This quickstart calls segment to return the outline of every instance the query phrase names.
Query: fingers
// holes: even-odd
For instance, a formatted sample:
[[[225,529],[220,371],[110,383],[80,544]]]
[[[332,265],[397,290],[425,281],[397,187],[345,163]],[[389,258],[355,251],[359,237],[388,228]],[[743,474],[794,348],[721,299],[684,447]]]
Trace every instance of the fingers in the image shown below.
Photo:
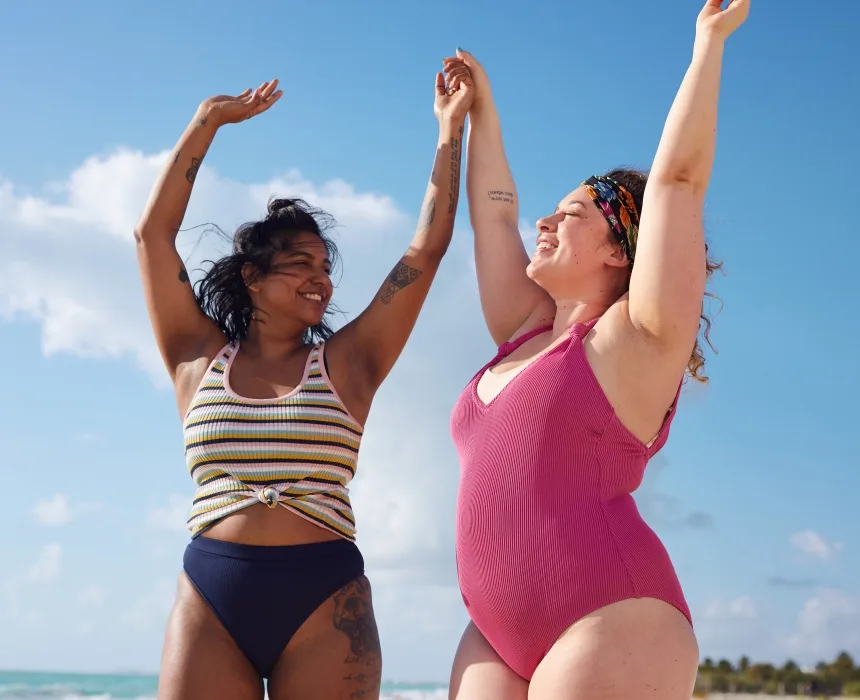
[[[442,96],[446,94],[445,78],[442,72],[436,73],[435,87],[435,91],[437,96]]]
[[[265,89],[259,92],[259,99],[257,104],[253,105],[247,118],[250,118],[266,111],[272,107],[283,95],[283,90],[278,90],[273,93],[269,92],[267,98],[263,99],[262,95],[269,91]]]
[[[264,83],[261,87],[262,89],[261,96],[263,100],[267,100],[275,91],[279,83],[278,78],[270,82]]]

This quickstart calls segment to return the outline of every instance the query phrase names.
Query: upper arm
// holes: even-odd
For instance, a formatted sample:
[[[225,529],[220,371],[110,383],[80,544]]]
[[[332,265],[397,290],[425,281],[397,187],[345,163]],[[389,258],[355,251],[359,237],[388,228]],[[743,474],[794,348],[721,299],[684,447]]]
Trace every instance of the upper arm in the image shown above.
[[[490,105],[489,112],[472,118],[467,145],[468,164],[466,178],[470,220],[474,233],[476,266],[480,298],[488,330],[497,344],[507,341],[527,320],[536,307],[551,301],[550,297],[527,276],[526,269],[530,260],[518,228],[519,214],[517,189],[506,157],[499,119],[494,107]]]
[[[338,367],[348,368],[352,380],[360,378],[370,397],[384,380],[400,355],[413,329],[441,260],[441,255],[410,247],[388,275],[373,300],[361,314],[338,331],[327,344],[329,357],[336,355],[339,359],[332,363],[336,373]],[[357,371],[359,376],[351,373]]]
[[[175,379],[177,370],[181,364],[198,359],[208,352],[213,355],[226,340],[218,328],[203,312],[197,303],[183,263],[175,248],[173,241],[165,239],[144,240],[137,237],[137,253],[145,299],[157,344],[171,378]]]
[[[697,336],[706,280],[706,254],[702,216],[703,196],[693,186],[683,183],[649,182],[646,189],[635,259],[629,290],[629,314],[633,326],[648,338],[655,341],[669,351],[689,354]]]
[[[472,223],[475,234],[475,258],[480,300],[487,327],[494,341],[498,345],[508,340],[536,313],[543,316],[554,312],[555,305],[550,296],[528,277],[526,270],[529,263],[529,258],[517,227],[510,222],[472,213]]]

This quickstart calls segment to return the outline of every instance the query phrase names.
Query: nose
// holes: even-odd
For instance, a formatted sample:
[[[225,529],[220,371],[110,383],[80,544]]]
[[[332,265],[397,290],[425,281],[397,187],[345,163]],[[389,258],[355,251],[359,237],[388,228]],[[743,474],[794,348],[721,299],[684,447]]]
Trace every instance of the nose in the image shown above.
[[[551,232],[555,232],[557,225],[557,220],[555,215],[551,215],[543,217],[536,222],[537,229],[540,233]]]

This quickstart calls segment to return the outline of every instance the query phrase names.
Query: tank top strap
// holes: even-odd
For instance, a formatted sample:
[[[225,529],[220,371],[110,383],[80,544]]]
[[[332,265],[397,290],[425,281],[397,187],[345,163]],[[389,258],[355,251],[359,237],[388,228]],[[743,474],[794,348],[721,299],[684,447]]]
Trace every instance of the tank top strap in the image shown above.
[[[536,328],[500,345],[494,362],[508,355],[530,339],[548,331],[553,329],[553,325],[547,324]]]

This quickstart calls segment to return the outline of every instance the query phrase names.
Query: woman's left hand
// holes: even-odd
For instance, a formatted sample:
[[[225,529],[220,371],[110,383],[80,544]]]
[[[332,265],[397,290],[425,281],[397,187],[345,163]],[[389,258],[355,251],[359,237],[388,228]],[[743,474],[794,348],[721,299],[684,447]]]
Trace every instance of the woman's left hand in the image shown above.
[[[722,8],[724,0],[708,0],[698,16],[696,28],[698,34],[706,34],[726,39],[748,18],[751,0],[731,0],[726,7]]]
[[[463,64],[454,67],[447,72],[447,83],[445,74],[439,72],[436,77],[434,112],[439,120],[464,121],[474,99],[474,83],[469,68]]]

